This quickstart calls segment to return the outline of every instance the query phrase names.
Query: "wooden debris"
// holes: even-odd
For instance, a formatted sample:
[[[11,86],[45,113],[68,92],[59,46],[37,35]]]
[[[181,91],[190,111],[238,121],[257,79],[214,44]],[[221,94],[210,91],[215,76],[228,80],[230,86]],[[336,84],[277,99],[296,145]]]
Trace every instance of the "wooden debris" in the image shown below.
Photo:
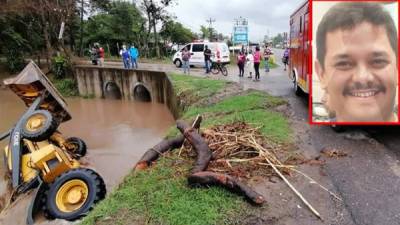
[[[209,148],[207,144],[198,132],[192,128],[183,121],[177,121],[177,127],[189,142],[194,148],[197,154],[197,157],[196,162],[192,170],[192,173],[203,171],[206,169],[212,157],[212,153]]]
[[[214,185],[221,186],[231,191],[244,196],[250,201],[257,205],[262,205],[265,201],[264,197],[256,192],[251,188],[245,184],[232,177],[228,175],[222,174],[207,171],[203,171],[199,172],[193,174],[189,176],[188,181],[189,185],[193,187],[206,186]]]
[[[172,149],[179,148],[183,143],[184,139],[185,139],[183,135],[179,135],[178,137],[169,139],[165,139],[147,151],[144,154],[136,165],[134,169],[135,170],[143,170],[149,167],[153,161],[157,160],[161,154]]]
[[[271,163],[271,162],[267,157],[266,160],[268,163],[274,170],[284,181],[289,187],[303,202],[319,219],[322,219],[321,215],[319,213],[304,197],[287,179],[286,178],[276,167],[275,165]]]
[[[185,139],[184,135],[180,135],[177,137],[169,139],[165,139],[150,149],[145,152],[144,154],[135,166],[134,169],[135,171],[139,170],[143,170],[147,168],[151,165],[151,163],[158,159],[160,155],[168,151],[181,147],[183,144]],[[192,125],[193,130],[194,129],[199,129],[201,124],[202,118],[199,114],[194,121]]]
[[[241,122],[213,127],[213,128],[203,130],[201,134],[196,128],[195,123],[191,127],[183,121],[178,121],[177,126],[182,134],[170,143],[171,146],[182,146],[179,155],[192,157],[196,157],[196,161],[191,174],[188,178],[189,185],[193,187],[217,185],[244,196],[254,204],[259,205],[265,202],[265,198],[237,179],[238,178],[251,178],[250,173],[261,168],[268,169],[263,174],[267,174],[271,176],[276,173],[296,194],[309,208],[318,218],[322,218],[318,212],[286,178],[284,174],[290,175],[293,172],[297,172],[309,179],[311,178],[293,168],[293,166],[285,164],[290,161],[297,162],[296,164],[305,163],[315,164],[319,163],[319,159],[312,161],[306,161],[300,158],[289,158],[284,164],[277,158],[282,151],[282,146],[281,146],[263,137],[259,131],[259,128],[254,128],[245,123]],[[149,153],[150,156],[143,156],[137,167],[142,163],[148,166],[148,162],[153,161],[159,157],[161,151],[153,151],[151,148],[149,151],[156,152],[157,157],[153,160],[154,156]],[[190,154],[192,148],[196,151],[196,156]],[[343,156],[340,152],[336,152],[337,157]],[[153,148],[164,146],[161,143]],[[330,192],[335,198],[340,199],[339,197]],[[324,190],[329,191],[328,189],[320,185]]]

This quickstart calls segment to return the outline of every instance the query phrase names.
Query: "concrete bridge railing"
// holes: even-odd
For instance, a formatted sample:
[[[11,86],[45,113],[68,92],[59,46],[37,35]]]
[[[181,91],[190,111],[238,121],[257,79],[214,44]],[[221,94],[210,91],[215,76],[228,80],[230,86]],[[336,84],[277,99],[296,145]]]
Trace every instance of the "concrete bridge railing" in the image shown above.
[[[93,96],[97,98],[108,98],[130,100],[135,100],[161,103],[166,104],[169,109],[175,118],[178,118],[179,112],[176,95],[171,82],[166,73],[158,71],[136,70],[130,70],[121,68],[105,67],[101,67],[89,65],[80,65],[74,67],[75,76],[78,84],[79,94],[82,96]]]

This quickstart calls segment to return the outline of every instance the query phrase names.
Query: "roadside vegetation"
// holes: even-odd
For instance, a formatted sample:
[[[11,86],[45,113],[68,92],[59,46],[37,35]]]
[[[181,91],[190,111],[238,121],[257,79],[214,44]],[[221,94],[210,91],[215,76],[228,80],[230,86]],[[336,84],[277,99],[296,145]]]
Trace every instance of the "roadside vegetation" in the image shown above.
[[[206,99],[214,95],[219,91],[224,89],[229,83],[229,82],[221,80],[216,80],[206,79],[199,77],[187,76],[173,73],[168,75],[170,76],[172,82],[182,110],[185,111],[191,105],[195,104],[202,99]]]
[[[79,96],[79,93],[76,82],[74,79],[70,78],[65,78],[61,79],[51,79],[52,82],[56,88],[61,94],[64,97],[70,97]]]
[[[185,161],[175,156],[169,156],[159,160],[157,164],[149,170],[127,176],[123,183],[102,202],[83,220],[82,225],[101,224],[101,225],[112,224],[118,225],[135,224],[160,224],[183,225],[239,224],[239,221],[234,222],[242,208],[246,206],[244,202],[238,197],[220,188],[200,189],[187,187],[186,180],[186,176],[190,167],[190,162]]]
[[[81,224],[85,225],[104,224],[155,224],[184,225],[243,224],[244,216],[259,209],[244,202],[244,199],[217,187],[213,187],[206,189],[192,189],[188,187],[186,178],[193,163],[190,159],[179,157],[177,151],[164,155],[152,168],[145,171],[129,174],[121,185],[117,188],[86,217]],[[231,83],[224,81],[201,78],[176,74],[169,74],[177,94],[180,99],[188,103],[182,117],[185,121],[191,121],[198,113],[203,115],[202,128],[237,121],[243,121],[255,127],[261,127],[260,131],[270,140],[276,143],[285,144],[290,143],[291,131],[287,119],[273,110],[276,106],[287,104],[285,100],[256,91],[248,91],[227,96],[215,97],[230,88]],[[178,132],[176,128],[172,127],[167,136],[176,136]],[[212,103],[200,104],[202,98],[213,98]]]

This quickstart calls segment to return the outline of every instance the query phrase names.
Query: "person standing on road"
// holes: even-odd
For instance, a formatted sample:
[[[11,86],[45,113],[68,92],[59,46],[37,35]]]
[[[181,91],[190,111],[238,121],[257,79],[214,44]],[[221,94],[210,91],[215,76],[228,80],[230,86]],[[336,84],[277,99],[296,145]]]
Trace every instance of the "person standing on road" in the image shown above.
[[[212,56],[211,50],[207,47],[209,46],[205,45],[204,56],[205,61],[206,73],[207,75],[210,71],[211,65],[211,54]]]
[[[248,78],[252,78],[252,74],[254,70],[254,58],[252,54],[252,50],[250,50],[246,57],[246,62],[247,60],[246,66],[247,70],[246,68],[246,73],[248,73]]]
[[[187,50],[187,47],[185,47],[182,52],[182,59],[183,63],[182,67],[183,67],[184,74],[186,74],[186,70],[189,75],[190,73],[190,65],[189,63],[191,55],[190,51]]]
[[[270,55],[272,55],[272,50],[268,47],[270,46],[266,45],[264,51],[264,62],[265,72],[269,72],[270,68],[269,67],[269,63]]]
[[[133,68],[137,69],[138,67],[137,60],[139,55],[138,50],[139,49],[135,48],[134,44],[132,44],[129,50],[131,64],[131,68]]]
[[[129,69],[130,67],[130,57],[129,52],[126,47],[126,45],[123,45],[123,47],[120,51],[120,54],[122,57],[123,62],[124,66],[125,69]]]
[[[261,60],[262,59],[259,46],[257,46],[256,49],[255,53],[253,54],[254,62],[255,78],[254,82],[255,81],[259,81],[260,79],[260,77],[259,68]]]
[[[104,66],[104,55],[105,53],[103,48],[97,43],[94,45],[96,45],[98,60],[98,65],[102,67]]]
[[[244,73],[244,66],[246,58],[243,52],[239,52],[239,54],[237,58],[237,64],[239,68],[239,77],[243,77]]]
[[[289,49],[290,48],[286,47],[285,51],[284,51],[282,60],[284,64],[284,71],[286,71],[286,68],[289,62]]]

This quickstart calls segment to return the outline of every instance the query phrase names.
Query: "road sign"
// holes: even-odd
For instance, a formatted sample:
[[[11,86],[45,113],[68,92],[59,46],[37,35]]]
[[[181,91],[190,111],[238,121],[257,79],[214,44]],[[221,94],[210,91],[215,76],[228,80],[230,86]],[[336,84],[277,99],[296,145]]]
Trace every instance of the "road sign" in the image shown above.
[[[237,34],[241,33],[242,34],[247,34],[248,32],[247,26],[237,26],[235,27],[234,28],[234,33]]]
[[[234,44],[245,44],[247,45],[249,41],[248,38],[248,26],[238,25],[240,26],[234,26],[233,31],[233,40]]]
[[[248,35],[246,34],[234,34],[234,43],[243,43],[247,44],[248,42]]]

